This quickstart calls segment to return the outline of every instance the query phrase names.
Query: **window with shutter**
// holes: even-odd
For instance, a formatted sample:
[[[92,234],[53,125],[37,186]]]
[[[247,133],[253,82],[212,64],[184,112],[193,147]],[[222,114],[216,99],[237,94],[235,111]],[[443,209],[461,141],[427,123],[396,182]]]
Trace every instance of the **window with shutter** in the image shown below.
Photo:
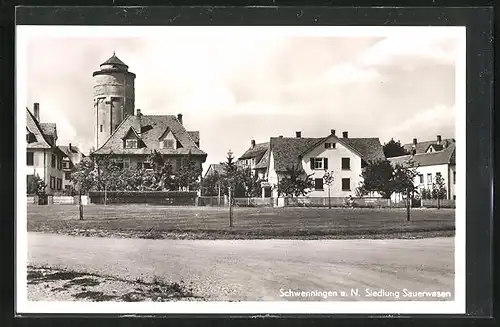
[[[324,158],[324,169],[327,170],[328,168],[328,158]]]
[[[315,158],[310,158],[310,169],[313,170],[315,169]]]

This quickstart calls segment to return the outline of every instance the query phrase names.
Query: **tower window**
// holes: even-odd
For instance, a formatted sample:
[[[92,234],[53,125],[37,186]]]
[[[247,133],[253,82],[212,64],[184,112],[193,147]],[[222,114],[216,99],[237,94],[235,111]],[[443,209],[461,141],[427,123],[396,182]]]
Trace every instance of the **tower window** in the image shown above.
[[[103,132],[103,126],[101,123],[100,128],[100,132]]]

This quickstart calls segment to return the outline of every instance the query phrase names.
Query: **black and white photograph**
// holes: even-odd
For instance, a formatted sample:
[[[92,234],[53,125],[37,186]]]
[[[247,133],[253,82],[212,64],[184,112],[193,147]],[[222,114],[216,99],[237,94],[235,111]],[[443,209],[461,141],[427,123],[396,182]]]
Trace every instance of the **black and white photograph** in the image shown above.
[[[16,47],[17,187],[17,306],[19,312],[74,313],[465,313],[465,27],[425,26],[39,26],[17,25]]]

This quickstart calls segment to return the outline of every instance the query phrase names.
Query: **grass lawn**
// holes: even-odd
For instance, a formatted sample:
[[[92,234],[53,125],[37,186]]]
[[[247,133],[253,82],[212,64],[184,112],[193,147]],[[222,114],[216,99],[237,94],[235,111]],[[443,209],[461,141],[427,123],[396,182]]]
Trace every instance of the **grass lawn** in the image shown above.
[[[356,209],[336,208],[234,208],[233,227],[229,227],[229,215],[228,208],[201,207],[174,207],[143,205],[90,205],[84,207],[84,221],[78,220],[78,205],[28,205],[27,216],[27,229],[32,232],[49,232],[75,235],[96,236],[152,238],[221,239],[264,238],[393,238],[447,236],[454,236],[455,224],[455,210],[447,209],[412,209],[412,221],[406,222],[406,209],[376,209],[360,208]]]

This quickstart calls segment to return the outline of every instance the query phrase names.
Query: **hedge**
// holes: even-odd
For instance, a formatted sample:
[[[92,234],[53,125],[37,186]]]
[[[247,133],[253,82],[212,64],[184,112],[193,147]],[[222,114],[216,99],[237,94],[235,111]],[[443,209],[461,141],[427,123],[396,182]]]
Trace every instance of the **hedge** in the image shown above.
[[[197,197],[197,191],[106,191],[108,192],[100,191],[92,191],[88,193],[90,197],[100,197],[105,195],[105,193],[107,197],[145,197],[143,196],[152,197],[180,197],[184,198],[189,197]]]

